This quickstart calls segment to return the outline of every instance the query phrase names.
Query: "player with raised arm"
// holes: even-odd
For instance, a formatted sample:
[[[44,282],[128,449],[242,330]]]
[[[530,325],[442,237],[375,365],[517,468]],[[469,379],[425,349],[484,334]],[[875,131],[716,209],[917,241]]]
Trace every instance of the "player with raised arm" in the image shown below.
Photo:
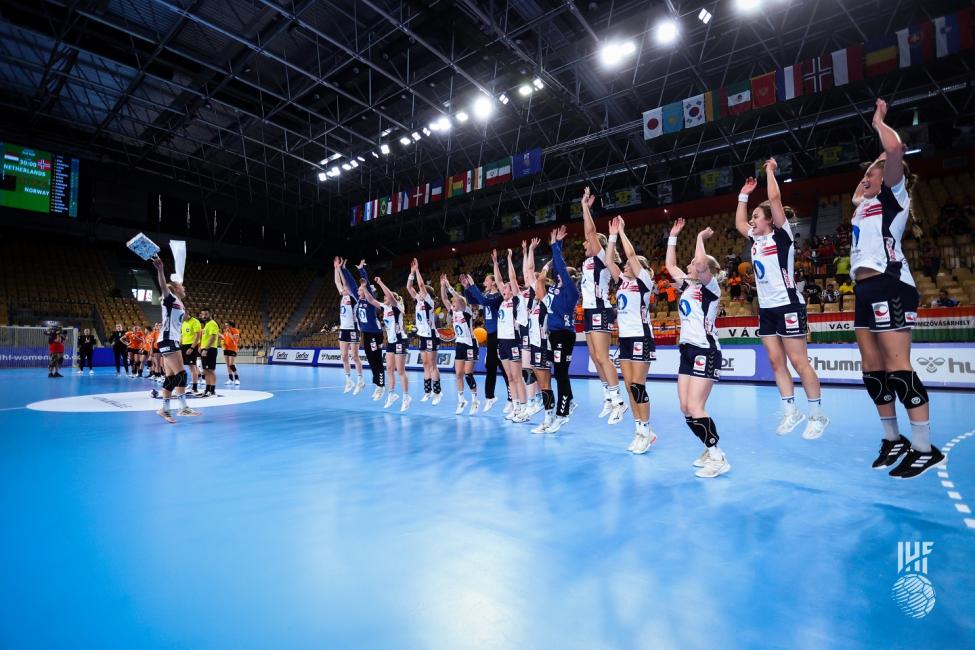
[[[401,296],[388,288],[379,276],[375,276],[374,281],[384,294],[384,303],[372,300],[372,305],[383,310],[383,328],[385,332],[387,341],[386,354],[386,371],[390,381],[389,392],[384,408],[389,408],[401,397],[395,394],[396,379],[398,374],[402,388],[402,397],[401,412],[408,410],[412,399],[409,393],[409,384],[405,366],[408,349],[408,340],[405,332],[403,320],[405,308]]]
[[[362,363],[358,353],[359,337],[359,331],[356,326],[355,309],[356,299],[354,298],[353,287],[347,286],[342,270],[345,264],[345,260],[336,256],[333,261],[333,280],[339,295],[339,342],[340,356],[343,366],[345,381],[343,393],[353,391],[357,395],[364,386]],[[354,363],[358,378],[354,381],[351,376],[351,368]]]
[[[445,274],[440,275],[441,298],[446,309],[450,314],[450,319],[455,337],[455,378],[458,397],[455,414],[461,415],[468,404],[464,397],[464,383],[466,382],[471,394],[471,402],[470,415],[475,415],[479,407],[476,381],[473,373],[475,364],[478,358],[479,348],[472,332],[473,315],[465,297],[455,292],[451,286]],[[466,289],[475,284],[469,276],[462,276],[461,281]]]
[[[160,305],[162,318],[158,344],[161,358],[162,367],[165,377],[162,387],[162,407],[157,413],[169,423],[176,423],[170,409],[170,401],[173,396],[177,398],[180,408],[177,414],[181,416],[198,416],[199,412],[187,406],[185,393],[187,382],[187,377],[181,351],[181,342],[182,323],[185,313],[184,303],[186,294],[182,282],[166,283],[163,261],[157,256],[152,256],[152,262],[157,272],[157,279],[161,294]]]
[[[415,325],[420,347],[424,379],[424,394],[421,401],[427,401],[432,398],[432,405],[440,404],[442,397],[439,369],[437,363],[437,352],[439,348],[439,340],[434,322],[434,312],[435,304],[432,287],[425,285],[419,268],[418,260],[414,258],[411,264],[411,268],[406,287],[408,292],[415,302]],[[417,284],[416,290],[412,285],[415,277]]]

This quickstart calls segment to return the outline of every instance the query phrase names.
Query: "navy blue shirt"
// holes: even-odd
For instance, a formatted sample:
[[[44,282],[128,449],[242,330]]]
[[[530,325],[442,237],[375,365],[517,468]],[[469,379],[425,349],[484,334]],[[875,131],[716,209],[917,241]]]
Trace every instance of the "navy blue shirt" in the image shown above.
[[[504,299],[499,292],[495,292],[488,294],[484,294],[474,285],[472,284],[463,290],[465,296],[470,303],[481,305],[484,310],[484,315],[485,329],[489,334],[493,334],[497,332],[497,322],[498,310]]]
[[[376,308],[366,300],[359,298],[355,307],[355,317],[359,330],[365,333],[379,334],[381,330],[377,317]],[[342,268],[343,277],[351,295],[358,296],[358,288],[352,275],[348,269]],[[372,291],[368,283],[368,275],[364,266],[360,271],[360,276],[366,280],[366,286],[367,290],[372,296]]]
[[[561,252],[561,241],[552,245],[553,259],[553,266],[561,281],[561,286],[553,287],[553,297],[547,321],[547,327],[549,331],[562,330],[570,330],[575,331],[575,310],[579,297],[579,292],[568,271]]]

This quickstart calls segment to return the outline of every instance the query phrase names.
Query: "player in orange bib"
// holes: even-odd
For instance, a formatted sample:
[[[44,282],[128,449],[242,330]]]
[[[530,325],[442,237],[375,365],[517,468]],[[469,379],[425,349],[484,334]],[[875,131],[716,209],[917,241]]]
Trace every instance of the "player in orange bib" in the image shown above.
[[[143,354],[144,360],[148,362],[149,368],[149,378],[154,381],[158,374],[158,351],[156,347],[156,343],[158,339],[160,325],[158,322],[151,331],[147,332],[144,338],[143,349]]]
[[[130,364],[132,368],[132,377],[142,377],[143,363],[143,349],[145,338],[145,334],[140,326],[134,325],[130,334],[129,341]]]
[[[225,383],[228,385],[240,385],[239,376],[235,363],[240,339],[240,331],[233,321],[227,321],[222,334],[223,340],[224,356],[228,374],[228,379]]]

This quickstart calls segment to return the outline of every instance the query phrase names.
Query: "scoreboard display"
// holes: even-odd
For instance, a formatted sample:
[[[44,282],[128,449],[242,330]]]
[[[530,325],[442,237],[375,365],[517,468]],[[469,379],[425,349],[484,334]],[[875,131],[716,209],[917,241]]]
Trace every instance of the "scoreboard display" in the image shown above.
[[[0,174],[0,206],[74,218],[78,216],[79,159],[4,142],[0,144],[3,156]]]

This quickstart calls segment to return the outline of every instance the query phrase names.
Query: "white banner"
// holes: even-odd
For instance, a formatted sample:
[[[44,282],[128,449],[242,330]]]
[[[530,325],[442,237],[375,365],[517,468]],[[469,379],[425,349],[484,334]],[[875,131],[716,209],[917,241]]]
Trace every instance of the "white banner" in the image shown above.
[[[721,372],[721,377],[753,377],[756,372],[756,358],[754,349],[742,348],[730,348],[721,350],[722,357]],[[677,377],[680,364],[680,352],[678,348],[667,347],[656,350],[656,360],[651,363],[648,376],[654,378]],[[619,368],[618,353],[618,348],[611,346],[610,355],[617,368]],[[588,370],[593,374],[597,373],[593,360],[589,357],[588,364]]]
[[[270,358],[273,363],[281,363],[312,364],[314,359],[315,353],[315,349],[273,349]]]
[[[317,365],[330,366],[341,366],[341,357],[339,349],[322,349],[318,351]],[[443,368],[453,368],[454,360],[454,349],[443,349],[437,351],[437,359],[438,367]],[[408,350],[406,366],[411,369],[421,369],[423,366],[420,350]],[[360,349],[359,356],[364,365],[367,363],[365,352]]]
[[[946,347],[914,346],[911,351],[911,362],[923,383],[949,383],[953,385],[975,385],[975,348],[967,347]],[[862,370],[860,354],[855,346],[835,346],[809,348],[809,361],[822,380],[846,380],[856,382],[862,381]],[[793,377],[797,379],[797,374],[789,365]]]

